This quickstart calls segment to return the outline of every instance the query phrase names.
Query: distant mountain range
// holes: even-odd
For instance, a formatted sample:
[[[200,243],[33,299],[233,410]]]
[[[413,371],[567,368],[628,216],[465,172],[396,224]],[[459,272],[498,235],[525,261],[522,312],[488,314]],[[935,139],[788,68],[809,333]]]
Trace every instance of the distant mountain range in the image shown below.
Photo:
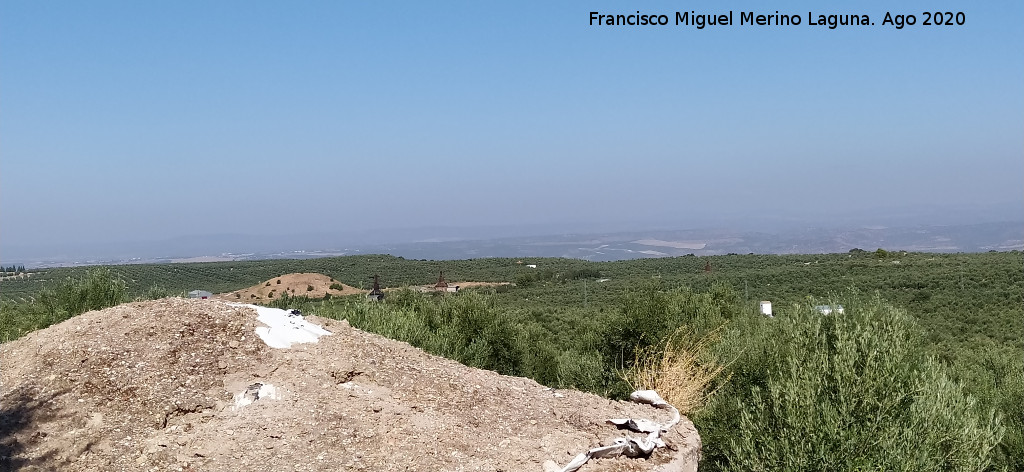
[[[279,258],[309,258],[356,254],[385,253],[412,259],[459,259],[493,257],[563,257],[600,261],[688,255],[830,253],[846,252],[856,248],[867,250],[883,249],[929,252],[970,252],[1024,250],[1024,221],[976,224],[887,227],[816,228],[786,229],[772,232],[711,229],[633,231],[623,232],[588,232],[488,238],[488,230],[460,231],[450,228],[426,228],[401,232],[361,233],[357,239],[351,234],[321,234],[286,236],[219,235],[183,237],[164,241],[66,246],[58,248],[24,248],[5,251],[2,264],[21,264],[30,268],[79,265],[274,259]],[[376,236],[378,242],[344,243],[351,240],[373,241]]]

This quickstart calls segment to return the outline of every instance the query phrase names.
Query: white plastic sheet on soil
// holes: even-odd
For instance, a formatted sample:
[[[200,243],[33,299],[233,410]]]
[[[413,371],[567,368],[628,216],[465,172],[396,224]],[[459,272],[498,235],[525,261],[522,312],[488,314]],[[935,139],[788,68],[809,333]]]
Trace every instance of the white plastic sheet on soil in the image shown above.
[[[320,326],[306,321],[298,311],[278,309],[248,304],[232,303],[229,305],[253,308],[258,314],[257,320],[266,325],[255,329],[256,334],[270,347],[284,349],[290,348],[293,343],[316,343],[321,335],[330,335],[331,333]],[[272,384],[254,383],[241,392],[234,396],[234,405],[235,409],[241,408],[261,399],[278,399],[279,393]]]
[[[290,348],[293,343],[316,343],[321,335],[330,335],[331,333],[318,325],[305,321],[301,314],[293,313],[291,311],[248,304],[239,304],[234,303],[230,305],[253,308],[258,312],[258,320],[268,326],[255,328],[256,333],[269,347],[285,349]]]
[[[611,445],[594,448],[578,455],[568,464],[558,472],[573,472],[577,470],[592,458],[605,458],[623,455],[629,457],[647,457],[658,447],[665,447],[664,443],[660,438],[661,432],[666,432],[680,421],[680,414],[676,408],[664,400],[653,390],[641,390],[631,393],[630,398],[633,402],[649,404],[657,408],[672,410],[673,418],[669,423],[663,424],[645,419],[611,419],[607,421],[619,427],[640,433],[647,433],[646,437],[637,438],[628,436],[615,439]]]

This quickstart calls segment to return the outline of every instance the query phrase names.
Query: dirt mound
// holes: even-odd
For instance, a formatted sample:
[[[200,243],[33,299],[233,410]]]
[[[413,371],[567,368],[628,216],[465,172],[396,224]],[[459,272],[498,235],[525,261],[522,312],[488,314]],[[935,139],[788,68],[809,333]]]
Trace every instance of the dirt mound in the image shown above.
[[[665,422],[670,414],[649,406],[613,401],[574,391],[548,389],[530,380],[475,369],[425,353],[409,345],[353,329],[345,322],[306,317],[333,332],[315,344],[299,344],[290,349],[270,349],[253,332],[259,324],[254,310],[211,300],[168,299],[125,305],[83,315],[1,346],[0,469],[127,470],[542,470],[546,460],[565,465],[576,454],[623,435],[604,419],[631,416]],[[699,453],[699,436],[686,419],[663,437],[669,447],[656,450],[649,459],[601,459],[585,464],[582,471],[653,470],[681,457],[692,464]],[[246,391],[251,399],[263,395],[244,407],[236,401]]]
[[[248,288],[227,293],[215,295],[218,299],[245,303],[264,302],[278,298],[285,293],[291,296],[305,296],[313,298],[322,298],[328,294],[337,296],[368,293],[366,291],[340,283],[325,275],[314,273],[292,273],[273,278]]]

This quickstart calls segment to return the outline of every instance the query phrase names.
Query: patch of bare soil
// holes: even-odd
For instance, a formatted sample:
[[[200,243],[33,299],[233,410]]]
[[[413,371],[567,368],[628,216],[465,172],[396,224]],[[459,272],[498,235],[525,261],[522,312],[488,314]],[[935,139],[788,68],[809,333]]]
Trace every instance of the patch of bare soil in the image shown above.
[[[215,295],[216,299],[246,303],[264,303],[277,298],[286,293],[290,296],[305,296],[313,298],[322,298],[328,294],[338,296],[367,293],[368,291],[342,284],[323,274],[311,273],[292,273],[273,278],[248,288],[231,292]],[[332,285],[341,286],[340,290],[331,288]]]
[[[447,282],[449,287],[458,287],[462,289],[485,287],[494,287],[512,284],[509,282],[482,282],[464,281],[462,282]],[[428,292],[436,289],[436,285],[434,284],[415,286],[414,289],[423,292]]]
[[[5,280],[25,279],[31,277],[36,273],[32,272],[24,272],[16,274],[0,276],[0,281]]]
[[[255,335],[256,311],[213,300],[169,299],[120,306],[83,315],[0,346],[0,470],[185,470],[218,471],[257,470],[452,470],[542,470],[546,460],[565,465],[575,455],[624,435],[605,422],[607,418],[630,417],[666,421],[670,414],[649,406],[613,401],[577,391],[548,389],[531,380],[470,368],[401,343],[351,328],[346,322],[307,317],[334,333],[313,344],[299,344],[290,349],[270,349]],[[656,450],[649,459],[598,459],[585,464],[583,471],[694,470],[701,443],[692,424],[685,419],[663,437],[669,447]],[[278,393],[238,408],[233,398],[255,384],[273,384]]]
[[[465,281],[463,282],[448,282],[449,286],[458,286],[461,288],[488,287],[493,287],[505,285],[510,285],[510,282],[479,282]]]

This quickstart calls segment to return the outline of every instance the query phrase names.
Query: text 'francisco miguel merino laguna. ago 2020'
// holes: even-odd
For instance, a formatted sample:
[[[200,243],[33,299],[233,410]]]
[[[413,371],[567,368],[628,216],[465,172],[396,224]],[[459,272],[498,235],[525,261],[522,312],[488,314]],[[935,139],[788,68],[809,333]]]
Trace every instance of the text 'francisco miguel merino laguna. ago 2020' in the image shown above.
[[[751,11],[737,14],[730,10],[726,13],[698,13],[694,11],[674,13],[674,26],[690,26],[700,29],[710,26],[797,26],[802,25],[824,27],[831,29],[849,26],[874,26],[868,14],[816,14],[808,12],[805,19],[801,14],[784,14],[777,11],[770,14],[763,14]],[[667,26],[673,21],[668,14],[645,14],[638,11],[628,14],[607,14],[591,11],[589,21],[591,26]],[[963,26],[967,18],[963,12],[936,12],[920,12],[922,26]],[[881,25],[900,29],[918,24],[918,16],[913,14],[895,14],[886,11]],[[740,22],[734,22],[736,15]]]

